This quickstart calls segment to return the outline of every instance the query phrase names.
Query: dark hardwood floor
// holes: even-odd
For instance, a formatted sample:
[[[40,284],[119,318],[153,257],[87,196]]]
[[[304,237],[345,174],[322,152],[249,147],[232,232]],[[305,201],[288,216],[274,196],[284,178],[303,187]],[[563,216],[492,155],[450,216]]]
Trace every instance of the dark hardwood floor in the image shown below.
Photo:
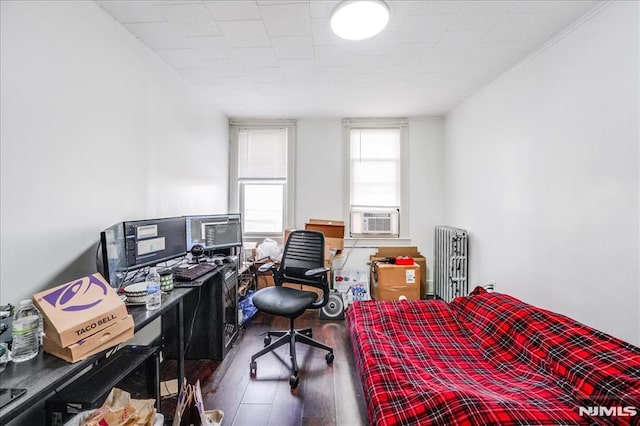
[[[296,328],[312,327],[313,338],[325,343],[334,349],[335,360],[328,366],[325,359],[325,351],[302,344],[297,344],[297,354],[300,382],[298,388],[292,391],[289,385],[290,369],[287,345],[257,359],[257,373],[255,378],[250,377],[249,365],[251,356],[262,348],[264,335],[268,329],[288,329],[288,320],[260,313],[253,318],[241,332],[232,350],[219,365],[208,362],[192,361],[187,364],[186,376],[191,384],[200,378],[205,409],[221,409],[224,413],[223,425],[248,426],[273,425],[367,425],[367,418],[362,391],[353,359],[351,346],[344,321],[334,321],[320,320],[318,311],[309,311],[296,320]],[[162,411],[167,414],[172,413],[175,403],[163,400]]]

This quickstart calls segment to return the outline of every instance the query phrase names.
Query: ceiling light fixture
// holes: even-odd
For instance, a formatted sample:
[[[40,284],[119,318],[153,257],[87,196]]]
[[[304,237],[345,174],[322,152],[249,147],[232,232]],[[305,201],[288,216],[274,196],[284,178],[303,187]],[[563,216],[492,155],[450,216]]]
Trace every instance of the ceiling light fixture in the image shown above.
[[[360,40],[372,37],[377,34],[385,28],[389,20],[389,8],[385,2],[381,0],[351,0],[342,2],[331,12],[330,23],[331,27],[334,33],[343,39],[352,40]]]

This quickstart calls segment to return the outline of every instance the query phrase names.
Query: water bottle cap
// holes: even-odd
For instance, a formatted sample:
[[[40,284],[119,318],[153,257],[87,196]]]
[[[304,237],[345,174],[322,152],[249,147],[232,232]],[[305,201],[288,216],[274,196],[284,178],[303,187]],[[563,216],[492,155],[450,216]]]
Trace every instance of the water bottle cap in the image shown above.
[[[149,274],[157,273],[156,267],[150,267],[149,270]]]

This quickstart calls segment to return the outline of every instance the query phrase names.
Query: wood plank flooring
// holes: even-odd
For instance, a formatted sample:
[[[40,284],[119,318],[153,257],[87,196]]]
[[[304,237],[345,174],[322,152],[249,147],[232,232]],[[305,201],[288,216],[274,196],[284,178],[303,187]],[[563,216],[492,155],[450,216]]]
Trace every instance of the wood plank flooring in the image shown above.
[[[231,351],[212,374],[210,367],[188,368],[186,373],[191,384],[200,378],[205,409],[221,409],[224,413],[224,425],[244,426],[277,425],[367,425],[367,418],[361,386],[353,359],[352,350],[348,337],[345,322],[320,320],[318,311],[309,311],[296,320],[296,328],[312,327],[313,338],[325,343],[334,349],[335,360],[328,366],[325,359],[325,351],[302,344],[296,345],[300,382],[298,388],[292,391],[289,385],[290,376],[288,346],[284,345],[273,352],[262,356],[257,361],[257,373],[255,378],[250,378],[249,365],[251,356],[262,348],[264,335],[270,329],[288,329],[288,320],[258,313],[241,332]],[[171,405],[163,403],[163,413],[167,408]]]

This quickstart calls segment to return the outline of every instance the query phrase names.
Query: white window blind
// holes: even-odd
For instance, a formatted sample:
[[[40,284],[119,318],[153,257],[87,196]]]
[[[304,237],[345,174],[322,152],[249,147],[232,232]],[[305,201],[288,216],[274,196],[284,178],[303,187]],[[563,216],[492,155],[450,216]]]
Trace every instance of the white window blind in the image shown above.
[[[355,129],[350,130],[350,190],[352,206],[377,207],[399,207],[401,192],[401,160],[400,129],[396,128],[388,129]]]
[[[287,178],[287,129],[243,129],[239,131],[238,144],[238,176],[240,179],[247,178]]]

